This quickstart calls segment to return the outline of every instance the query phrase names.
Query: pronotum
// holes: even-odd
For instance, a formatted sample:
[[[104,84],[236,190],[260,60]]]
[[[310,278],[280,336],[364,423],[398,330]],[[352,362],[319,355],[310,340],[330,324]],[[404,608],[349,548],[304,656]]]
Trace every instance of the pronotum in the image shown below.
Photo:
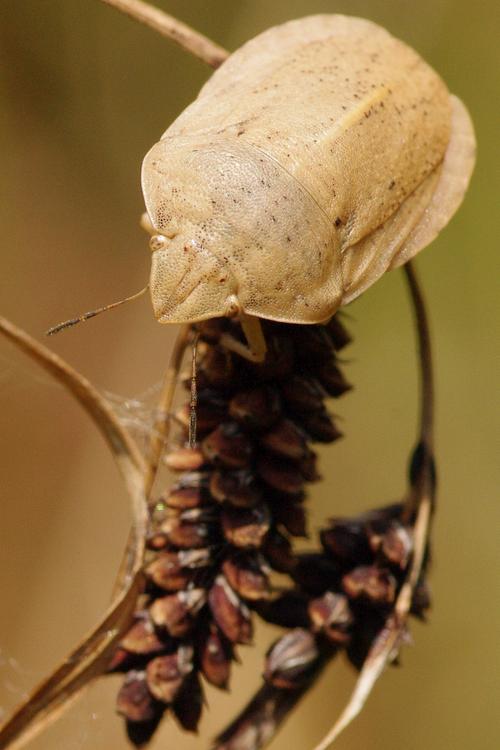
[[[142,184],[147,211],[142,222],[151,234],[152,265],[150,288],[155,316],[161,323],[192,322],[218,316],[239,316],[249,343],[248,356],[259,360],[266,352],[258,318],[301,324],[321,323],[368,288],[387,270],[402,265],[432,241],[456,211],[464,195],[474,166],[475,142],[473,127],[464,104],[449,92],[441,79],[412,49],[369,20],[339,15],[316,15],[271,28],[243,45],[213,74],[196,99],[165,132],[143,160]]]

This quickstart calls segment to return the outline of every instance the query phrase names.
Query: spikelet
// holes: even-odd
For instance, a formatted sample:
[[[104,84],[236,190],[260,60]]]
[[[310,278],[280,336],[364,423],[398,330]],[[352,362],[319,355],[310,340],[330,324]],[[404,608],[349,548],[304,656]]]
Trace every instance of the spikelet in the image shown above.
[[[165,711],[170,710],[186,730],[196,730],[203,703],[203,680],[222,689],[227,689],[236,646],[252,643],[252,610],[263,614],[273,598],[272,571],[288,574],[291,587],[301,574],[305,563],[293,551],[292,538],[306,535],[305,487],[319,478],[312,442],[330,443],[342,436],[324,405],[327,397],[339,397],[350,388],[338,366],[337,353],[351,340],[337,316],[326,325],[302,326],[263,322],[268,351],[264,364],[252,364],[219,345],[222,333],[243,339],[239,324],[224,319],[207,321],[192,327],[199,337],[196,420],[198,441],[192,447],[186,442],[192,417],[189,400],[176,415],[182,427],[179,442],[165,458],[170,469],[178,474],[176,482],[151,506],[151,523],[146,564],[147,588],[138,605],[134,624],[122,641],[109,670],[126,672],[116,707],[126,720],[129,737],[137,746],[148,742]],[[299,644],[305,661],[310,657],[307,644]],[[271,679],[293,680],[276,670]],[[273,671],[271,656],[266,669]]]

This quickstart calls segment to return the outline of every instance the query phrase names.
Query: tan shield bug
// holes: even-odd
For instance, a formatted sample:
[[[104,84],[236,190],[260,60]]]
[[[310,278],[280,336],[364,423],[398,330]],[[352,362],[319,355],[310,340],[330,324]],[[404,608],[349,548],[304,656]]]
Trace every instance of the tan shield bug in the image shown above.
[[[219,316],[240,316],[254,358],[262,358],[265,348],[258,318],[302,324],[326,322],[340,306],[350,302],[388,270],[406,262],[434,239],[456,211],[465,193],[474,164],[475,137],[467,110],[416,52],[371,21],[339,15],[317,15],[271,28],[242,46],[214,73],[193,103],[177,118],[145,157],[141,178],[147,211],[144,223],[151,233],[152,267],[150,289],[155,315],[160,322],[192,322]]]

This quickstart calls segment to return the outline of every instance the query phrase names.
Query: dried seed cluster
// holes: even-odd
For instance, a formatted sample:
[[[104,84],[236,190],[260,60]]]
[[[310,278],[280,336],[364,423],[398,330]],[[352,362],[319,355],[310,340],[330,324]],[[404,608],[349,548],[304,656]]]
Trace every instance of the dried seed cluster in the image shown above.
[[[176,415],[182,425],[181,444],[167,455],[167,463],[178,475],[177,481],[151,508],[151,529],[146,573],[148,586],[138,605],[135,622],[115,654],[110,670],[126,672],[118,698],[118,711],[126,718],[129,737],[138,745],[147,742],[168,707],[184,728],[195,731],[203,703],[201,678],[222,689],[228,685],[235,645],[252,642],[252,609],[264,615],[273,595],[271,577],[272,570],[290,575],[297,581],[307,562],[295,556],[290,538],[307,533],[303,501],[305,484],[319,479],[311,442],[329,443],[341,436],[324,403],[327,397],[338,397],[350,388],[338,367],[336,353],[349,342],[349,337],[337,316],[326,325],[302,326],[263,322],[269,351],[264,364],[251,364],[219,344],[223,333],[242,338],[238,324],[221,318],[192,326],[199,335],[197,419],[197,444],[192,448],[185,446],[191,417],[189,402]],[[267,667],[274,681],[293,681],[271,665],[282,661],[275,647]],[[306,648],[300,659],[309,659]],[[352,617],[346,604],[346,617]]]
[[[412,527],[402,522],[403,505],[395,504],[350,519],[333,519],[321,533],[322,551],[300,555],[292,574],[296,584],[294,589],[262,607],[261,615],[270,621],[292,629],[272,646],[266,658],[265,679],[277,688],[294,689],[301,687],[314,671],[320,659],[325,656],[331,657],[340,649],[345,649],[348,659],[358,670],[362,666],[374,640],[383,627],[392,609],[401,586],[406,577],[413,548]],[[429,593],[423,576],[414,592],[411,613],[422,618],[430,604]]]

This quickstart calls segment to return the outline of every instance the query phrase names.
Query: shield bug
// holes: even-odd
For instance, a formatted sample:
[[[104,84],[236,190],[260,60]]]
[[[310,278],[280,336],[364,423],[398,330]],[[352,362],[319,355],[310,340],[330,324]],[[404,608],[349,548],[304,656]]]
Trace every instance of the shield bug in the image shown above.
[[[434,239],[457,209],[466,190],[475,160],[475,140],[471,120],[461,100],[450,94],[440,77],[415,51],[369,20],[338,15],[319,15],[292,21],[265,31],[232,54],[204,85],[195,101],[172,124],[143,159],[142,184],[147,212],[143,222],[151,234],[152,265],[150,287],[155,316],[161,322],[192,322],[219,316],[239,316],[249,343],[251,358],[262,358],[266,350],[258,318],[301,324],[313,324],[328,320],[338,308],[354,299],[388,270],[403,264]]]

